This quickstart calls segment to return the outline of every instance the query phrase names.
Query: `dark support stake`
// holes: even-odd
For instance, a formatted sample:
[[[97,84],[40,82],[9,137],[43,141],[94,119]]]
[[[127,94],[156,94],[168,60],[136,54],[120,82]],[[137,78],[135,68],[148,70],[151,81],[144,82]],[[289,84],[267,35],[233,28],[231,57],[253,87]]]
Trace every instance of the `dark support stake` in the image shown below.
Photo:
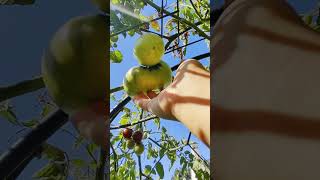
[[[55,110],[50,114],[36,127],[32,130],[24,137],[19,140],[10,148],[0,156],[0,179],[16,179],[27,164],[37,155],[42,144],[53,134],[68,121],[68,115],[61,110]]]

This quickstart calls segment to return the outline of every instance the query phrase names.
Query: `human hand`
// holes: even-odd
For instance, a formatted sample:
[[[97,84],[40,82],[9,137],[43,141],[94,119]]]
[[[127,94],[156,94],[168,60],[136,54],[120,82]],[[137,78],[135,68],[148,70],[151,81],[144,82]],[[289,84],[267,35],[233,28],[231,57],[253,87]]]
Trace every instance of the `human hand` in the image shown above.
[[[182,97],[187,95],[194,96],[198,96],[197,90],[191,87],[195,87],[195,82],[194,73],[204,74],[208,73],[201,64],[197,60],[189,59],[181,63],[177,70],[176,76],[171,84],[157,95],[156,93],[150,92],[146,95],[142,93],[139,94],[133,98],[134,102],[143,109],[147,111],[151,112],[161,118],[172,120],[177,120],[176,113],[176,105],[180,103],[186,103],[186,99]]]

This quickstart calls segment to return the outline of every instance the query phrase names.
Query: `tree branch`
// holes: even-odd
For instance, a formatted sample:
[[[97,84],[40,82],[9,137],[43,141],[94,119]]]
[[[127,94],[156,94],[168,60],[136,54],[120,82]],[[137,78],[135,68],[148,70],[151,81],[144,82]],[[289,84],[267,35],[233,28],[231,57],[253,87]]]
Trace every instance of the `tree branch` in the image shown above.
[[[187,44],[179,47],[166,52],[164,53],[167,54],[180,49],[188,46],[196,43],[202,41],[206,39],[204,38],[197,40]]]
[[[201,20],[203,20],[201,15],[197,10],[192,0],[189,0],[191,5],[192,5],[192,6],[194,10]]]
[[[104,178],[104,173],[106,161],[107,156],[107,152],[102,148],[100,150],[100,156],[99,163],[96,170],[96,180],[103,180]]]
[[[210,36],[209,36],[205,33],[193,23],[189,22],[189,21],[174,14],[171,14],[173,15],[169,15],[171,16],[183,23],[193,28],[198,32],[200,36],[204,37],[209,40],[210,40]],[[149,0],[143,0],[144,2],[148,4],[154,8],[159,12],[161,11],[161,7],[160,7],[151,1]],[[166,10],[163,10],[164,13],[169,14],[170,14],[170,12]]]
[[[0,87],[0,102],[11,98],[14,97],[28,93],[38,90],[44,87],[45,87],[45,85],[42,79],[42,77],[36,77],[36,78],[29,80],[23,81],[13,85],[6,87]]]
[[[200,155],[199,154],[190,144],[188,145],[193,152],[203,161],[208,168],[210,168],[210,167],[207,161]]]
[[[137,124],[141,124],[141,123],[149,121],[154,119],[158,117],[154,115],[155,116],[152,116],[145,118],[133,123],[130,123],[118,126],[110,127],[110,130],[120,129],[121,128],[125,128],[131,126],[133,126]]]
[[[110,94],[123,90],[123,86],[119,86],[119,87],[114,88],[110,90]]]
[[[166,51],[167,50],[172,48],[174,47],[169,48],[170,44],[177,38],[181,35],[188,31],[192,29],[193,28],[189,27],[187,28],[183,31],[175,34],[169,37],[169,39],[165,46]],[[196,26],[203,24],[203,22],[202,22],[198,21],[200,22],[195,23]]]
[[[117,167],[118,167],[117,155],[115,150],[112,144],[110,144],[110,146],[112,150],[114,158],[114,169],[116,173],[118,171]]]

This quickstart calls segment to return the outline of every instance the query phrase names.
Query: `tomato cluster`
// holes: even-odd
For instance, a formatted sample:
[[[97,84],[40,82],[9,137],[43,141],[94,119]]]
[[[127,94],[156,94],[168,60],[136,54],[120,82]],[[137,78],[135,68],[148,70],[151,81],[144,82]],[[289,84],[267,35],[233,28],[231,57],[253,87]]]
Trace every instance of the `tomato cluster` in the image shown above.
[[[126,74],[123,81],[124,89],[129,96],[134,96],[140,93],[146,93],[150,91],[158,90],[162,90],[170,84],[172,80],[172,73],[171,69],[168,64],[161,60],[164,53],[164,45],[163,41],[160,36],[150,33],[146,33],[139,38],[135,44],[133,53],[138,62],[141,66],[136,66],[131,68]]]
[[[122,134],[123,136],[127,141],[127,148],[129,149],[133,149],[134,151],[137,155],[141,155],[143,153],[144,149],[144,145],[142,143],[143,135],[142,131],[138,130],[138,131],[133,132],[133,130],[129,128],[126,128],[122,130]]]

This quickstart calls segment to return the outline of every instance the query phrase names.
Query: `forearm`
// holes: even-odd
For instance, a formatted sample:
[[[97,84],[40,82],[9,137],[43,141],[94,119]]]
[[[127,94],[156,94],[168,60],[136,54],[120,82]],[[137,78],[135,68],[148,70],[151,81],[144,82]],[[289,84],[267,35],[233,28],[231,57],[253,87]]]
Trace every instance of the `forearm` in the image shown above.
[[[202,68],[195,65],[190,65],[187,69],[184,75],[188,80],[177,84],[178,88],[177,93],[179,96],[177,100],[173,106],[172,111],[175,117],[187,127],[191,132],[208,145],[210,144],[210,75],[207,71]]]

